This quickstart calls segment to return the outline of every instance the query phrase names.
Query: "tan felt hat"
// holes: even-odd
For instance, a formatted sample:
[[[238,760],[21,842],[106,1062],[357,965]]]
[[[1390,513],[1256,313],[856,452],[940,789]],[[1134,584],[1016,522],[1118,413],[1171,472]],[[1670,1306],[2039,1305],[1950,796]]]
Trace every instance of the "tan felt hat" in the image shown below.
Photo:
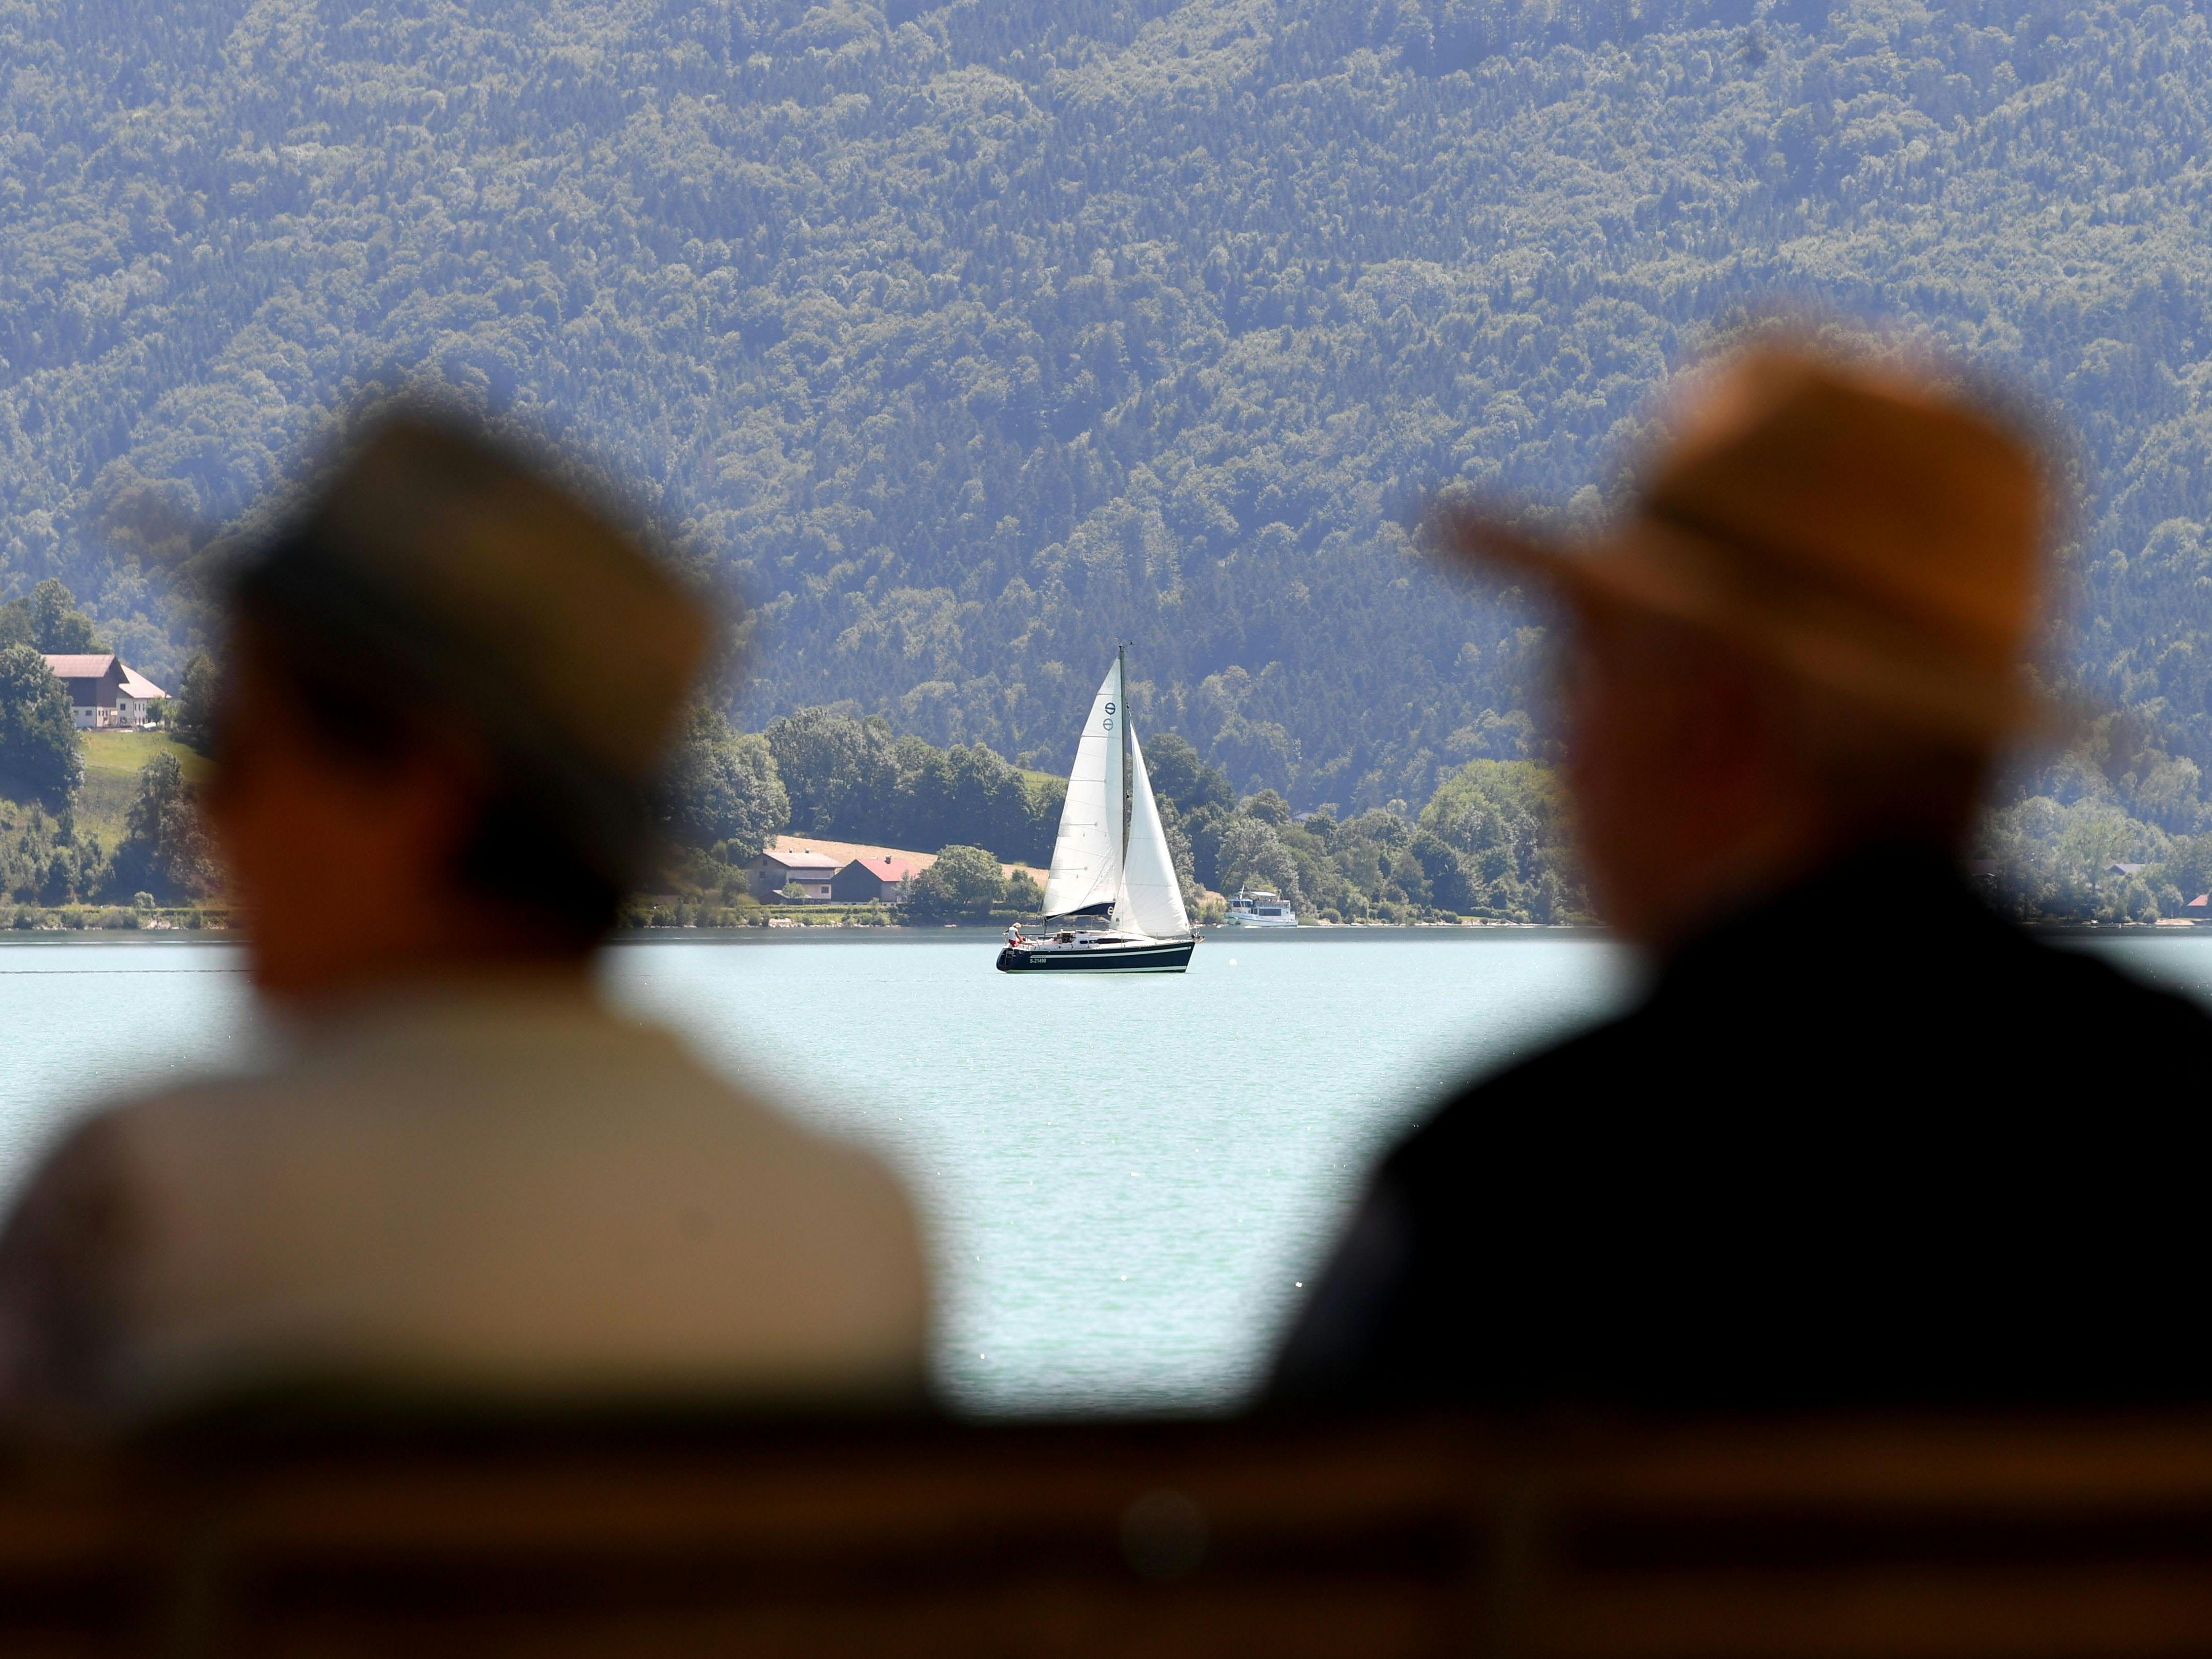
[[[1468,558],[1525,571],[1576,592],[1636,605],[1699,626],[1764,659],[1921,728],[1978,742],[1996,739],[2038,717],[2021,660],[2039,600],[2049,492],[2034,452],[1997,419],[1934,382],[1842,364],[1808,349],[1766,347],[1717,366],[1692,392],[1680,433],[1653,458],[1632,510],[1609,530],[1589,539],[1549,538],[1518,527],[1502,514],[1456,510],[1441,521],[1446,544]]]

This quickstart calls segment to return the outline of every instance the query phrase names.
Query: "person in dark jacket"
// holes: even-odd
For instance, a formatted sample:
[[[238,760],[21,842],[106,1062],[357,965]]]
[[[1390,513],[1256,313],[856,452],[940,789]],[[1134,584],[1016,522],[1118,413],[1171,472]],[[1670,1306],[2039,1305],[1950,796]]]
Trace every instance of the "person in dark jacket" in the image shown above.
[[[1281,1402],[1366,1407],[1421,1402],[1694,1411],[1863,1406],[2048,1406],[2212,1396],[2198,1330],[2211,1175],[2196,1152],[2212,1018],[2081,953],[2040,945],[1984,908],[1961,875],[1959,858],[1997,749],[2039,717],[2021,659],[2037,610],[2047,491],[2033,449],[1987,411],[1929,377],[1770,346],[1706,372],[1622,522],[1585,545],[1548,544],[1493,517],[1449,520],[1454,546],[1547,584],[1565,602],[1568,781],[1594,904],[1650,964],[1649,989],[1631,1012],[1446,1101],[1383,1160],[1278,1359],[1272,1392]]]

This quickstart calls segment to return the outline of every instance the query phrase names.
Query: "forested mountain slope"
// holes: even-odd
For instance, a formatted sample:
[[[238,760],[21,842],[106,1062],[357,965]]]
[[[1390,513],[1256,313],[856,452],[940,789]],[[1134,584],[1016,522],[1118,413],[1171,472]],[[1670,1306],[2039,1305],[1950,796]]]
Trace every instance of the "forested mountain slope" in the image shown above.
[[[974,0],[945,8],[787,0],[10,0],[0,17],[0,593],[58,574],[155,678],[174,668],[198,623],[170,579],[364,387],[419,378],[556,432],[641,478],[758,605],[747,720],[847,697],[910,732],[1060,762],[1114,640],[1129,639],[1146,729],[1179,729],[1246,789],[1273,783],[1298,804],[1425,800],[1445,762],[1523,752],[1532,643],[1520,616],[1450,599],[1409,556],[1401,521],[1445,478],[1595,510],[1641,406],[1670,366],[1741,309],[1782,295],[1879,315],[1959,347],[2066,412],[2078,434],[2087,611],[2063,644],[2091,696],[2140,711],[2136,745],[2212,763],[2211,597],[2202,529],[2212,483],[2206,149],[2212,36],[2187,7],[1807,0]]]

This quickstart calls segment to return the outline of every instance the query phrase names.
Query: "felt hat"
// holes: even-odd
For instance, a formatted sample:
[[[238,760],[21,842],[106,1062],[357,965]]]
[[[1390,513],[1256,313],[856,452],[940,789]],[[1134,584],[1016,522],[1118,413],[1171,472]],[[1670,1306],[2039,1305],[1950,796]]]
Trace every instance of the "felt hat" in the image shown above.
[[[413,703],[530,779],[549,812],[610,871],[626,869],[641,842],[640,814],[711,647],[714,617],[702,599],[605,510],[542,465],[455,421],[411,414],[382,421],[348,453],[278,537],[236,575],[236,592],[258,599],[336,672],[375,678],[386,703]]]
[[[1454,509],[1441,517],[1444,544],[1468,559],[1534,575],[1571,595],[1639,606],[1703,628],[1753,655],[1921,729],[1972,743],[1994,741],[2039,716],[2021,661],[2039,602],[2049,491],[2034,451],[1997,418],[1933,380],[1840,363],[1808,349],[1764,347],[1715,367],[1693,387],[1676,434],[1650,460],[1631,509],[1607,530],[1585,538],[1545,537],[1496,512]]]

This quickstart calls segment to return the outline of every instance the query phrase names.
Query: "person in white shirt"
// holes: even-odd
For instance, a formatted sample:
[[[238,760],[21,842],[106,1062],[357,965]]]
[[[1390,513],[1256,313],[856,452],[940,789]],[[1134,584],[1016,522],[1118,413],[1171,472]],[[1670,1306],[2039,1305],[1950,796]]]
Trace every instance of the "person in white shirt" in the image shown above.
[[[280,1059],[256,1075],[206,1081],[93,1115],[46,1158],[0,1233],[0,1406],[21,1415],[125,1422],[240,1390],[313,1382],[561,1399],[701,1397],[806,1405],[903,1400],[922,1388],[930,1306],[919,1227],[900,1186],[872,1156],[799,1127],[758,1097],[713,1074],[665,1032],[619,1018],[594,989],[594,959],[652,846],[653,794],[666,744],[710,647],[709,612],[611,516],[524,459],[454,425],[404,416],[376,429],[234,584],[210,815],[249,924],[253,975],[284,1036]]]

